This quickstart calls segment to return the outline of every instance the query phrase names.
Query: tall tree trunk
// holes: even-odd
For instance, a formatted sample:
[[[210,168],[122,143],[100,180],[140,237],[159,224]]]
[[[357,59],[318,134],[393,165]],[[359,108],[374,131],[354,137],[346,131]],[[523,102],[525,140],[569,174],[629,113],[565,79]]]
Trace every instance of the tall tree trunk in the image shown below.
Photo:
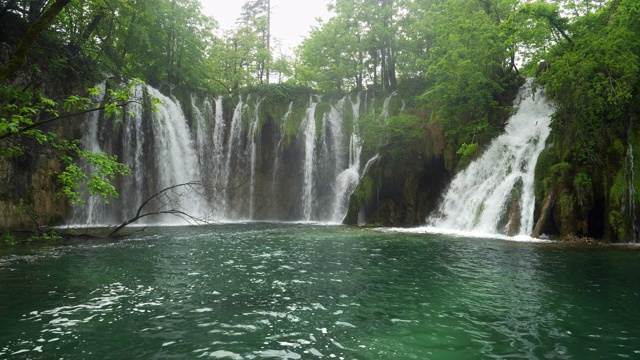
[[[393,50],[391,47],[388,50],[389,54],[388,67],[389,69],[388,73],[390,88],[393,92],[397,87],[396,66],[395,59],[395,55]]]
[[[31,0],[29,6],[28,15],[28,19],[33,22],[37,20],[43,13],[43,11],[46,5],[46,0]]]
[[[31,25],[20,42],[16,51],[10,60],[4,66],[0,67],[0,82],[5,80],[26,65],[28,53],[32,46],[37,40],[40,34],[55,22],[57,15],[73,0],[56,0],[39,18]]]
[[[389,79],[387,75],[387,65],[385,49],[381,49],[381,73],[383,89],[388,90],[389,88]]]
[[[271,35],[270,29],[271,23],[271,0],[267,0],[267,37],[266,41],[267,51],[268,57],[266,61],[266,83],[268,84],[270,81],[269,77],[270,69],[269,65],[271,57],[270,39]]]

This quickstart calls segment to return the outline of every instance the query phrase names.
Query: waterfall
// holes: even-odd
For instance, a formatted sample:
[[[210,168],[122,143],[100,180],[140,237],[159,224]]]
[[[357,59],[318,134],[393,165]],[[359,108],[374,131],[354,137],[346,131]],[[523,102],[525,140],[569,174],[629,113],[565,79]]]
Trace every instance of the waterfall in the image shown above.
[[[349,198],[355,189],[360,179],[360,160],[362,149],[362,145],[358,133],[358,128],[357,121],[353,121],[353,126],[352,133],[349,140],[349,152],[348,157],[349,163],[347,168],[338,174],[336,181],[336,188],[334,200],[332,208],[331,221],[337,223],[342,222],[348,210]],[[356,96],[356,101],[349,98],[354,120],[359,118],[361,99],[361,91]]]
[[[304,130],[304,136],[305,142],[304,153],[303,172],[304,176],[303,181],[303,189],[301,201],[302,203],[302,216],[303,220],[310,221],[312,217],[313,206],[314,168],[315,161],[316,135],[315,110],[319,100],[317,101],[310,99],[310,105],[306,111],[302,126]]]
[[[272,179],[272,191],[275,196],[276,190],[276,176],[278,172],[281,147],[286,134],[286,127],[287,121],[292,112],[293,108],[293,102],[290,102],[286,113],[284,114],[280,128],[280,135],[275,147],[274,154],[274,161]]]
[[[136,190],[144,187],[145,181],[144,147],[145,141],[145,132],[143,126],[144,103],[145,89],[142,85],[138,84],[133,88],[133,97],[135,100],[127,109],[125,124],[124,138],[124,142],[127,146],[123,152],[123,156],[122,161],[131,169],[132,173],[125,185],[125,192],[131,196],[127,201],[133,205],[125,207],[124,213],[133,215],[133,212],[144,200],[142,192]]]
[[[248,143],[250,143],[250,195],[249,202],[250,200],[249,211],[249,218],[252,219],[254,214],[254,202],[256,182],[256,165],[257,147],[256,134],[259,123],[259,110],[261,102],[260,100],[256,106],[251,125],[249,132],[249,136]]]
[[[627,227],[629,230],[626,240],[630,242],[636,242],[638,235],[638,225],[636,219],[636,205],[635,200],[634,175],[634,159],[631,135],[631,122],[629,118],[627,125],[627,152],[625,158],[625,176],[626,186],[622,210],[627,219]]]
[[[210,152],[213,156],[209,159],[212,163],[211,169],[212,173],[209,174],[209,184],[215,189],[219,189],[213,194],[212,205],[212,211],[216,219],[221,218],[224,214],[226,201],[224,188],[227,184],[228,174],[226,166],[226,154],[224,150],[225,128],[225,124],[223,114],[223,98],[218,96],[215,100],[215,113],[214,115],[212,147]]]
[[[522,235],[530,235],[534,222],[533,215],[535,200],[533,187],[535,163],[545,144],[550,131],[551,116],[554,110],[542,93],[533,93],[531,79],[520,90],[515,114],[509,119],[504,133],[494,140],[481,156],[453,179],[438,209],[427,221],[428,225],[444,231],[454,231],[475,232],[491,234],[505,234],[509,232]],[[517,231],[507,231],[506,227],[515,225],[503,223],[512,214],[506,214],[510,202],[518,205],[511,208],[519,211]]]
[[[197,105],[197,98],[196,94],[191,94],[191,106],[196,126],[195,133],[196,131],[196,148],[197,152],[200,157],[200,163],[203,164],[205,160],[204,157],[206,153],[205,150],[209,145],[207,134],[208,123],[208,115],[212,113],[211,104],[206,97],[203,102],[202,110]]]
[[[386,98],[383,104],[383,109],[381,114],[382,118],[386,119],[389,117],[390,113],[390,103],[392,98],[398,94],[395,92]]]
[[[357,121],[353,121],[353,127],[352,134],[350,138],[349,151],[349,168],[354,168],[359,171],[360,162],[360,158],[362,150],[362,145],[358,133],[359,133]],[[353,119],[359,119],[360,115],[360,109],[362,97],[360,91],[356,96],[356,100],[355,102],[350,99],[352,105]]]
[[[79,209],[74,209],[73,220],[76,223],[83,223],[94,224],[100,222],[105,216],[105,206],[104,201],[98,197],[88,197],[84,211],[79,211]],[[97,153],[104,153],[98,141],[100,112],[90,112],[85,122],[83,132],[82,143],[85,149]],[[99,94],[92,99],[97,103],[103,102],[106,92],[106,82],[102,82],[96,86],[100,90]]]
[[[156,163],[158,167],[156,176],[157,190],[178,184],[201,180],[201,176],[198,157],[186,118],[178,101],[174,98],[169,98],[156,89],[147,87],[149,94],[162,102],[163,106],[158,107],[158,110],[152,112],[152,121],[155,158],[161,160]],[[190,194],[179,203],[185,212],[201,217],[209,216],[202,198],[194,194]],[[166,221],[174,222],[176,220],[168,217]]]
[[[236,186],[230,182],[232,182],[232,161],[234,158],[234,153],[237,152],[236,148],[240,148],[241,137],[242,133],[242,115],[245,105],[241,96],[239,96],[238,102],[233,113],[233,115],[229,131],[229,139],[227,143],[224,169],[221,175],[223,180],[221,184],[223,188],[220,195],[224,202],[223,204],[222,211],[223,217],[230,213],[229,204],[229,193],[228,188]]]
[[[133,87],[134,102],[128,106],[122,118],[108,119],[96,112],[87,116],[83,140],[86,149],[116,154],[132,171],[131,175],[117,181],[116,185],[120,198],[105,206],[101,199],[86,197],[88,206],[76,208],[72,219],[75,223],[95,225],[120,222],[131,217],[141,203],[163,188],[192,181],[201,181],[208,186],[206,194],[185,194],[173,207],[195,216],[221,221],[268,220],[309,221],[340,223],[346,214],[350,196],[360,179],[362,146],[358,123],[361,113],[380,114],[388,111],[388,100],[384,109],[373,105],[377,102],[370,93],[364,92],[326,100],[318,95],[311,95],[305,104],[288,103],[276,111],[285,111],[281,118],[261,118],[273,114],[273,102],[249,95],[234,98],[187,96],[183,104],[175,97],[166,95],[149,86]],[[148,224],[167,223],[182,223],[176,218],[144,218]],[[160,100],[156,110],[150,109],[151,97]],[[296,132],[287,131],[294,124],[298,127]],[[351,124],[344,119],[353,114]]]

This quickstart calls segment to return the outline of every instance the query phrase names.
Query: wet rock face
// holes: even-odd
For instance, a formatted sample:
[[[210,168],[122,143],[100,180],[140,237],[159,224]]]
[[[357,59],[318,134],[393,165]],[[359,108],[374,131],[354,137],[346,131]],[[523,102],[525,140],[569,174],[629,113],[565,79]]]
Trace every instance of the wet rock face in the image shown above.
[[[365,176],[352,196],[348,214],[345,220],[345,224],[357,224],[361,222],[386,226],[412,226],[424,224],[426,218],[437,205],[442,192],[450,179],[450,175],[446,170],[443,156],[426,160],[417,153],[413,160],[398,164],[384,157],[376,164],[374,164]]]
[[[0,228],[21,228],[33,226],[35,220],[40,225],[50,225],[60,223],[68,210],[65,200],[57,195],[57,187],[55,172],[60,170],[60,164],[58,160],[46,154],[34,155],[28,153],[12,160],[0,158],[0,181],[3,185],[0,189]]]

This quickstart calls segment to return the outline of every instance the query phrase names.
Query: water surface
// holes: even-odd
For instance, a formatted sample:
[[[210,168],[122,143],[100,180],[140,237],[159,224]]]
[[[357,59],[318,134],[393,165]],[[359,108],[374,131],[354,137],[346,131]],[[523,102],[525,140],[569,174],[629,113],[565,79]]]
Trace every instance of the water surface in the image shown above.
[[[267,224],[237,224],[195,228],[156,228],[120,241],[94,241],[72,245],[0,250],[0,358],[27,359],[219,358],[224,359],[455,359],[498,358],[553,359],[640,358],[640,259],[638,250],[511,242],[502,240],[457,238],[443,235],[388,233],[334,226]]]

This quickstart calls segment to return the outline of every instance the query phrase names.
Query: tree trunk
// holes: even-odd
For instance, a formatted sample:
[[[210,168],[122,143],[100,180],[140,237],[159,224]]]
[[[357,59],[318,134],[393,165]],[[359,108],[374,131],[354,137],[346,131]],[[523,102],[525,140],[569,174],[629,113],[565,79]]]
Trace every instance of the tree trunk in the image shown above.
[[[388,66],[389,70],[388,73],[390,88],[391,91],[395,90],[397,86],[396,70],[396,66],[394,53],[392,48],[391,47],[388,49],[389,53],[389,62]]]
[[[0,82],[2,82],[12,75],[27,64],[27,58],[29,51],[38,38],[41,33],[54,23],[58,14],[62,11],[64,7],[68,5],[73,0],[56,0],[29,28],[20,42],[16,51],[11,59],[4,66],[0,67]]]
[[[544,204],[540,215],[531,235],[532,238],[539,238],[541,234],[542,228],[547,221],[551,213],[557,194],[557,190],[553,189],[546,199]]]

